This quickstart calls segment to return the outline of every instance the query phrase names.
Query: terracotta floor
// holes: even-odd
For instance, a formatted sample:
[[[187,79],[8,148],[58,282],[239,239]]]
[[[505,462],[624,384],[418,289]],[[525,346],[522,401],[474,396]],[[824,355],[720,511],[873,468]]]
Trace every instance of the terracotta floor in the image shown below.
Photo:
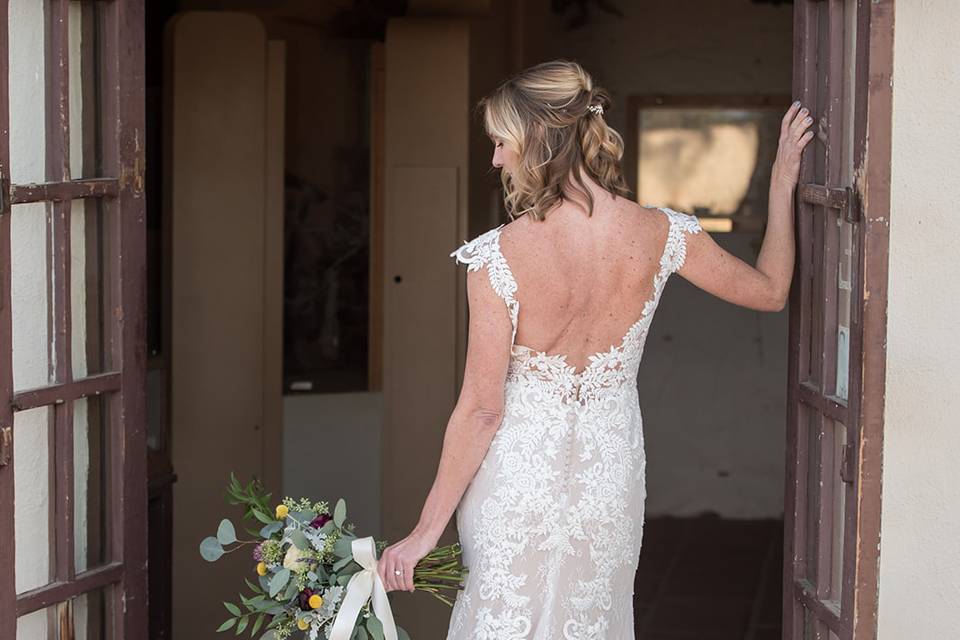
[[[653,518],[646,521],[634,596],[637,640],[777,640],[781,639],[782,539],[782,522],[778,520],[726,520],[712,515],[693,518]]]

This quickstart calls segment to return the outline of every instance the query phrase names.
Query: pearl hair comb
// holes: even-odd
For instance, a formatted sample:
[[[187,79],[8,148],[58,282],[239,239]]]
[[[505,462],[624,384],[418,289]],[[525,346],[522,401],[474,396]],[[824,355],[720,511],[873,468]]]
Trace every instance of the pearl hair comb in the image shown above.
[[[593,104],[588,107],[588,110],[598,115],[602,115],[604,112],[603,106],[600,104]]]

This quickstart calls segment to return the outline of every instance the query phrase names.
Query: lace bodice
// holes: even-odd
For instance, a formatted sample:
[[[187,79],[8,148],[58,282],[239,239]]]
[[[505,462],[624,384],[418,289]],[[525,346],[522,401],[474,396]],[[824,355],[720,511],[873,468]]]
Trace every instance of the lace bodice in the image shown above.
[[[654,279],[652,294],[645,303],[640,316],[615,346],[589,356],[589,364],[580,371],[566,362],[566,356],[562,354],[549,354],[516,343],[520,304],[516,298],[518,286],[515,278],[500,248],[500,236],[505,223],[488,231],[463,245],[450,254],[459,263],[466,264],[469,271],[476,271],[486,266],[492,288],[505,303],[512,323],[511,360],[507,378],[508,382],[522,380],[539,387],[544,391],[563,399],[583,403],[605,397],[605,390],[616,389],[625,383],[635,381],[647,334],[663,289],[670,275],[683,265],[686,254],[686,234],[699,232],[701,228],[696,217],[664,207],[657,207],[669,218],[669,230]]]
[[[634,626],[631,594],[642,538],[645,495],[645,453],[636,379],[648,330],[667,278],[685,263],[687,234],[700,231],[696,218],[668,209],[659,209],[669,217],[669,229],[649,299],[620,342],[591,356],[579,372],[562,354],[549,354],[515,342],[521,316],[517,282],[500,248],[501,225],[464,244],[450,255],[474,272],[486,267],[492,289],[505,302],[512,325],[511,356],[505,383],[503,419],[478,470],[457,507],[457,521],[468,577],[454,604],[447,640],[632,640]]]

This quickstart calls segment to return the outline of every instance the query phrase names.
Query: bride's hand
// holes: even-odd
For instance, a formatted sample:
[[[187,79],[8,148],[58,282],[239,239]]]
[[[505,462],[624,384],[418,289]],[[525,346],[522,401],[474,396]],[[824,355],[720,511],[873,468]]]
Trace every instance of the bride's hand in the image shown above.
[[[413,576],[414,567],[420,560],[436,547],[437,539],[415,531],[398,542],[385,548],[381,554],[376,568],[385,586],[386,591],[399,590],[414,591]],[[400,577],[394,573],[398,569],[403,571]]]
[[[772,184],[780,184],[792,191],[796,187],[799,175],[800,163],[803,149],[814,136],[814,131],[806,131],[813,123],[813,119],[809,114],[808,109],[802,106],[799,102],[795,102],[788,110],[782,120],[778,148],[772,171]]]

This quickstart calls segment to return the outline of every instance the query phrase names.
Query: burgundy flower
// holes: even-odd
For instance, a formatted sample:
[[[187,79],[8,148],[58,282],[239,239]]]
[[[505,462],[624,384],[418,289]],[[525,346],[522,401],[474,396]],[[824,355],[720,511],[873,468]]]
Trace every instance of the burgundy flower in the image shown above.
[[[309,602],[310,597],[315,593],[311,588],[306,588],[298,594],[298,605],[302,611],[310,611],[311,609]]]
[[[310,526],[317,529],[323,527],[326,523],[332,519],[330,515],[326,514],[321,514],[316,517],[310,522]]]

